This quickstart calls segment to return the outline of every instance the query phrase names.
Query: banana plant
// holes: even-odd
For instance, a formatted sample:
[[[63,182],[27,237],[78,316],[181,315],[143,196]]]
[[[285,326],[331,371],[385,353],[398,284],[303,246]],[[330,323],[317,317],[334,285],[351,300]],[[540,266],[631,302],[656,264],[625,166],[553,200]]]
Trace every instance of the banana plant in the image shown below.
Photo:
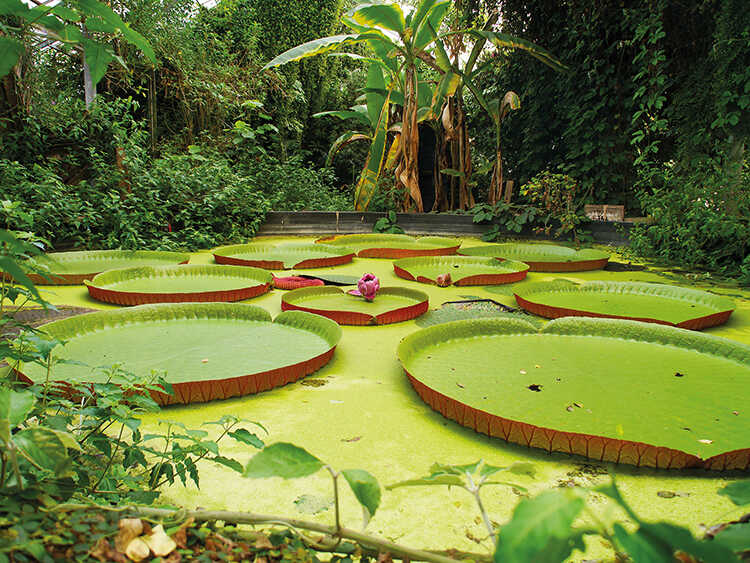
[[[366,210],[377,188],[377,182],[384,168],[387,141],[388,125],[390,113],[389,109],[393,93],[392,89],[386,88],[383,70],[378,63],[370,63],[366,85],[365,105],[352,106],[349,110],[337,111],[325,111],[316,114],[312,117],[332,116],[343,120],[355,120],[362,126],[360,130],[347,131],[334,141],[329,151],[326,164],[330,165],[336,153],[343,147],[352,142],[364,140],[370,143],[368,155],[355,189],[355,210]]]
[[[328,154],[326,165],[330,166],[337,152],[346,145],[358,141],[368,141],[370,145],[367,159],[358,180],[355,191],[355,210],[366,210],[377,188],[379,179],[384,171],[399,167],[401,163],[401,140],[402,124],[392,117],[398,113],[387,107],[402,107],[404,103],[403,93],[392,84],[388,85],[381,65],[373,62],[369,65],[367,80],[363,95],[358,100],[362,98],[365,103],[353,106],[346,110],[335,110],[316,113],[313,117],[335,117],[339,119],[356,121],[360,125],[359,129],[345,132],[333,142]],[[435,118],[436,113],[446,100],[435,92],[427,81],[418,81],[418,122]]]
[[[419,145],[418,122],[418,80],[417,64],[427,56],[436,36],[434,30],[438,29],[450,5],[450,0],[421,0],[413,11],[405,15],[400,5],[395,3],[368,3],[358,6],[346,14],[341,21],[355,33],[327,37],[311,41],[295,47],[275,57],[263,68],[270,68],[332,51],[340,47],[366,43],[374,53],[373,60],[385,71],[390,92],[398,87],[403,93],[403,105],[399,144],[400,162],[396,170],[396,181],[405,191],[407,205],[417,211],[424,211],[419,187],[417,158]],[[384,104],[379,117],[375,139],[376,151],[375,158],[369,158],[364,173],[368,183],[377,179],[377,173],[384,153],[387,128],[387,104]],[[382,155],[379,162],[376,155]]]

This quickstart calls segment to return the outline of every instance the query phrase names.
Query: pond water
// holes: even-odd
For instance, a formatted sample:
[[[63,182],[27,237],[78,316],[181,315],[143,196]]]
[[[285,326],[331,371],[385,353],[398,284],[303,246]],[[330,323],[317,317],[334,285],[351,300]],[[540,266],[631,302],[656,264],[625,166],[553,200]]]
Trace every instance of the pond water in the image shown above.
[[[607,466],[567,454],[549,454],[481,435],[448,420],[428,407],[412,389],[395,356],[399,340],[421,328],[417,320],[383,326],[343,326],[343,337],[331,363],[305,380],[254,396],[166,409],[160,416],[146,417],[144,427],[157,429],[160,419],[178,420],[193,428],[227,414],[261,422],[269,431],[266,443],[285,441],[299,445],[337,469],[366,468],[384,485],[427,474],[431,463],[466,464],[482,458],[489,464],[503,466],[521,460],[535,464],[537,477],[512,476],[533,495],[550,488],[575,485],[592,485],[605,482]],[[384,490],[380,508],[368,527],[369,532],[409,546],[434,549],[454,548],[482,552],[486,550],[474,540],[487,536],[471,498],[463,489],[434,488]],[[221,466],[205,463],[201,468],[201,488],[175,486],[164,491],[162,500],[192,508],[239,510],[315,520],[332,524],[330,479],[323,473],[290,482],[278,479],[248,480]],[[715,491],[739,474],[720,474],[700,470],[672,471],[622,466],[613,467],[624,497],[644,519],[687,523],[697,534],[701,523],[712,525],[734,506]],[[430,294],[430,309],[438,308],[443,302],[486,297],[516,307],[511,286],[441,288],[397,278],[390,260],[356,258],[353,263],[314,272],[353,275],[374,272],[385,286],[415,287]],[[704,332],[750,344],[750,292],[731,288],[701,286],[734,299],[738,307],[727,324]],[[594,271],[565,274],[529,273],[526,283],[565,278],[577,281],[603,280],[677,283],[653,271]],[[483,488],[484,503],[494,522],[505,523],[519,499],[518,493],[506,487]],[[84,286],[46,288],[43,295],[55,303],[102,309],[117,308],[91,299]],[[344,492],[342,522],[353,529],[361,526],[361,511],[348,490]],[[222,453],[244,463],[256,452],[234,442],[221,443]],[[267,309],[274,316],[280,312],[280,289],[248,301]],[[589,542],[586,558],[606,557],[608,553],[598,538]],[[314,237],[266,237],[257,240],[270,243],[313,241]],[[212,263],[209,251],[194,254],[191,263]],[[463,243],[468,247],[483,244],[475,239]],[[593,505],[595,510],[606,510],[604,502]]]

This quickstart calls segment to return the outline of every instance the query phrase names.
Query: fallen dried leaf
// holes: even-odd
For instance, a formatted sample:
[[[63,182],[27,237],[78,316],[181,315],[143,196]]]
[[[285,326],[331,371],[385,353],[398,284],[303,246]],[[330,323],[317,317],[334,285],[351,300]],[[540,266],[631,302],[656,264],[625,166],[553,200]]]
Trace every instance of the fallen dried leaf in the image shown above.
[[[466,387],[462,384],[457,382],[456,385],[461,388],[465,388]]]
[[[274,547],[267,535],[261,534],[255,539],[254,546],[257,549],[273,549]]]
[[[523,369],[521,369],[520,372],[520,374],[524,375],[527,374],[527,371]]]
[[[187,528],[192,527],[195,518],[191,517],[181,524],[179,528],[172,536],[176,543],[178,547],[183,549],[187,547]]]
[[[713,442],[713,440],[707,439],[700,439],[698,440],[700,443],[707,444],[712,444]]]
[[[143,522],[138,518],[123,518],[119,520],[118,525],[119,530],[115,540],[115,549],[120,552],[124,553],[129,543],[135,538],[141,535],[143,531]]]
[[[175,541],[165,533],[163,526],[160,524],[155,526],[149,536],[144,537],[145,542],[156,557],[164,557],[176,549],[177,545]]]
[[[150,556],[150,549],[148,545],[141,537],[131,540],[126,548],[125,553],[129,559],[136,562],[140,562]]]
[[[340,439],[343,443],[344,442],[350,443],[359,441],[361,438],[361,436],[354,436],[356,437]]]

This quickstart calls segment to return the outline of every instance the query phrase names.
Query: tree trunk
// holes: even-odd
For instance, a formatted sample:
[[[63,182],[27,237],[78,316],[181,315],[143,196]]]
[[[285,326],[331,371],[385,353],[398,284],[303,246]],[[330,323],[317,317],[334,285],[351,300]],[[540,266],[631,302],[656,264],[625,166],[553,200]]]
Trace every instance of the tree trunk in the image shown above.
[[[502,157],[500,139],[500,127],[498,123],[496,126],[496,159],[488,196],[488,202],[492,205],[500,201],[502,197],[503,185],[503,178]]]

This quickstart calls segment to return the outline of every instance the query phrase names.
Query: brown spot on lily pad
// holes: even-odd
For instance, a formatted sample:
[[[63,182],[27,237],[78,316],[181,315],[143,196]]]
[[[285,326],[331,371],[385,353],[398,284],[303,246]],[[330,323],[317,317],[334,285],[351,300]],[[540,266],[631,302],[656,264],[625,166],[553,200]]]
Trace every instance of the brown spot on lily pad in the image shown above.
[[[543,385],[539,384],[532,384],[528,386],[528,388],[529,390],[537,392],[541,392],[542,390]]]
[[[359,441],[362,437],[360,436],[354,436],[356,437],[340,439],[343,443],[344,442],[350,443]]]

